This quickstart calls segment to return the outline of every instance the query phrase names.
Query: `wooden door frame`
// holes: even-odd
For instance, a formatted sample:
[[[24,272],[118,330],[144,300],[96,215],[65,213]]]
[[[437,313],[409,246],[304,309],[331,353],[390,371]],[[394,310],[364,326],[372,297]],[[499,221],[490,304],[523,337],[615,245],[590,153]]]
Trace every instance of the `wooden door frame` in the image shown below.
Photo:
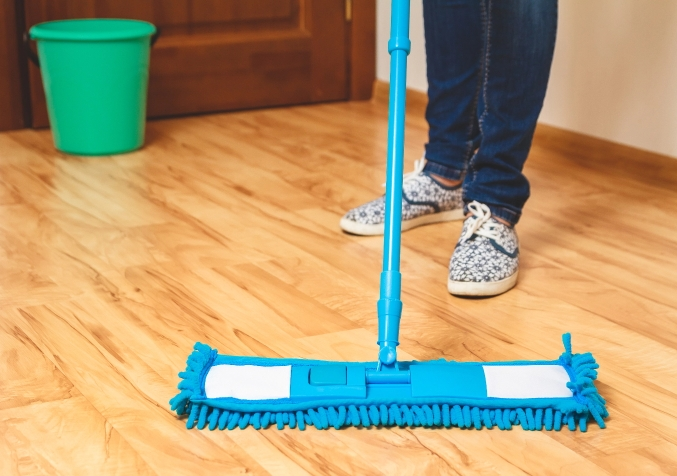
[[[18,129],[32,126],[32,115],[29,78],[28,73],[28,59],[23,47],[22,37],[28,26],[24,20],[24,0],[0,0],[0,13],[6,21],[5,33],[0,40],[4,44],[0,44],[0,86],[5,90],[0,92],[0,111],[11,111],[0,116],[0,130]],[[376,78],[376,0],[345,0],[348,25],[347,48],[348,56],[347,60],[348,100],[367,100],[371,99]]]
[[[366,100],[371,99],[376,78],[376,0],[345,0],[347,8],[352,10],[350,15],[349,38],[350,44],[348,49],[349,59],[348,57],[349,100]]]
[[[28,65],[22,41],[23,29],[23,0],[0,0],[0,131],[25,128],[30,126],[31,122],[30,109],[30,99],[28,89]]]

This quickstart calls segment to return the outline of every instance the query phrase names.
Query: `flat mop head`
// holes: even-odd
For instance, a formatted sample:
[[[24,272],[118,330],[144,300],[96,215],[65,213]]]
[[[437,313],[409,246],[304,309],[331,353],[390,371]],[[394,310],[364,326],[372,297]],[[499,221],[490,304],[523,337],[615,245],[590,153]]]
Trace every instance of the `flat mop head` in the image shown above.
[[[555,361],[520,361],[496,363],[461,363],[451,361],[399,362],[395,371],[382,371],[375,362],[361,363],[226,356],[199,342],[188,359],[186,371],[180,373],[179,393],[169,403],[178,415],[188,414],[187,428],[230,429],[252,427],[260,429],[275,425],[280,430],[286,426],[303,430],[308,426],[323,429],[350,426],[407,426],[511,429],[513,425],[520,425],[525,430],[560,430],[563,425],[572,430],[586,431],[588,422],[593,419],[603,429],[608,415],[604,401],[594,385],[598,366],[591,354],[572,354],[569,333],[563,336],[565,352]]]

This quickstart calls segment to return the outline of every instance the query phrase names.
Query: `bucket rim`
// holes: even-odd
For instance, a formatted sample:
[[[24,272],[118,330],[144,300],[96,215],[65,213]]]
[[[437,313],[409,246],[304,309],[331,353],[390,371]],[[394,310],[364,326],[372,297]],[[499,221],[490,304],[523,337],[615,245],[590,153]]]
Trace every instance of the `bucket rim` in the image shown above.
[[[156,33],[157,29],[152,23],[140,20],[113,18],[93,18],[91,19],[74,19],[50,21],[37,24],[30,28],[29,33],[31,39],[36,40],[88,41],[109,41],[133,39],[148,37]],[[81,29],[68,29],[68,26],[77,26]],[[100,28],[92,28],[98,23]],[[81,28],[85,26],[90,26],[90,28]]]

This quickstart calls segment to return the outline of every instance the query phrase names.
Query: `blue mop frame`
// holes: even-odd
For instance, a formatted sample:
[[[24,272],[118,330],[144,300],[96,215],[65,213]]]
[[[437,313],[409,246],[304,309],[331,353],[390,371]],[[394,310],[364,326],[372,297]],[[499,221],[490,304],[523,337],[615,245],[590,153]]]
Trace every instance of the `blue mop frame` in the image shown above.
[[[513,425],[520,424],[524,430],[560,430],[563,425],[572,430],[586,431],[588,419],[594,419],[603,429],[608,415],[605,404],[594,385],[598,366],[591,354],[572,354],[569,333],[563,336],[565,351],[557,361],[526,361],[491,363],[460,363],[441,361],[425,362],[397,362],[397,350],[402,309],[401,292],[400,254],[407,56],[410,50],[409,29],[409,0],[392,0],[391,38],[388,44],[391,61],[384,248],[378,305],[378,362],[362,363],[331,362],[296,359],[274,359],[220,355],[217,351],[204,344],[197,343],[188,359],[186,371],[180,373],[179,393],[170,402],[171,408],[179,415],[187,414],[187,428],[230,429],[252,427],[259,429],[275,424],[279,430],[286,426],[302,430],[310,425],[318,429],[337,428],[348,426],[407,426],[511,429]],[[290,398],[251,402],[230,398],[207,398],[205,392],[205,377],[213,366],[223,364],[240,365],[310,367],[343,366],[347,375],[361,375],[361,382],[355,388],[363,390],[361,398],[337,392],[325,398],[319,390],[314,395],[307,382],[301,382],[305,393],[296,391],[292,371]],[[440,368],[439,375],[448,375],[448,369],[462,367],[469,374],[480,375],[478,365],[561,365],[570,377],[567,387],[573,392],[571,397],[553,398],[506,399],[475,395],[468,389],[474,386],[470,379],[460,378],[461,392],[439,392],[436,387],[440,378],[429,378]],[[429,376],[414,382],[411,369],[415,366]],[[422,389],[434,389],[425,397],[411,397]]]
[[[350,426],[388,426],[481,428],[508,430],[518,424],[525,430],[560,430],[564,425],[570,430],[587,431],[588,420],[594,419],[601,428],[605,428],[606,403],[594,386],[598,365],[590,353],[572,354],[570,334],[563,335],[565,351],[556,361],[522,361],[487,363],[455,363],[442,360],[427,362],[407,362],[408,365],[436,366],[459,365],[467,368],[479,365],[561,365],[571,378],[567,385],[572,393],[572,397],[519,399],[454,397],[450,398],[405,398],[392,388],[398,385],[388,385],[388,396],[360,398],[334,398],[308,401],[294,398],[248,402],[232,398],[207,398],[205,392],[205,377],[213,366],[227,364],[238,365],[314,367],[336,365],[338,362],[297,359],[277,359],[221,355],[205,344],[197,343],[188,359],[187,369],[179,374],[182,379],[179,385],[181,392],[170,401],[171,408],[179,415],[188,414],[186,428],[231,430],[251,426],[258,430],[275,424],[279,430],[286,426],[303,430],[310,425],[317,429],[340,428]],[[379,363],[342,363],[342,365],[374,369]]]

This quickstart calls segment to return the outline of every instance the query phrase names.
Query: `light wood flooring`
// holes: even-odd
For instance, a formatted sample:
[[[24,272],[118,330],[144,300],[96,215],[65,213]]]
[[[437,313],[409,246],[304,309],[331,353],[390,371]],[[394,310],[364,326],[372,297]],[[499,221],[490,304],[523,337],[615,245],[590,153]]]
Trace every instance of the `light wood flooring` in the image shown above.
[[[148,123],[147,146],[139,152],[110,158],[71,158],[53,151],[50,132],[29,130],[0,134],[0,474],[351,474],[677,474],[677,161],[541,126],[526,168],[534,192],[517,229],[523,246],[520,280],[516,289],[494,299],[458,299],[446,292],[447,263],[461,227],[460,222],[424,227],[404,233],[402,358],[478,361],[555,358],[562,352],[561,333],[572,331],[574,351],[592,351],[601,365],[598,386],[612,413],[605,431],[592,424],[587,433],[441,429],[252,430],[223,432],[189,430],[167,407],[194,341],[202,341],[230,354],[351,360],[375,360],[376,301],[381,258],[381,237],[349,237],[337,229],[343,212],[383,192],[387,108],[380,102],[356,102],[254,111],[158,121]],[[428,131],[416,106],[408,119],[406,146],[407,168],[420,156]]]

